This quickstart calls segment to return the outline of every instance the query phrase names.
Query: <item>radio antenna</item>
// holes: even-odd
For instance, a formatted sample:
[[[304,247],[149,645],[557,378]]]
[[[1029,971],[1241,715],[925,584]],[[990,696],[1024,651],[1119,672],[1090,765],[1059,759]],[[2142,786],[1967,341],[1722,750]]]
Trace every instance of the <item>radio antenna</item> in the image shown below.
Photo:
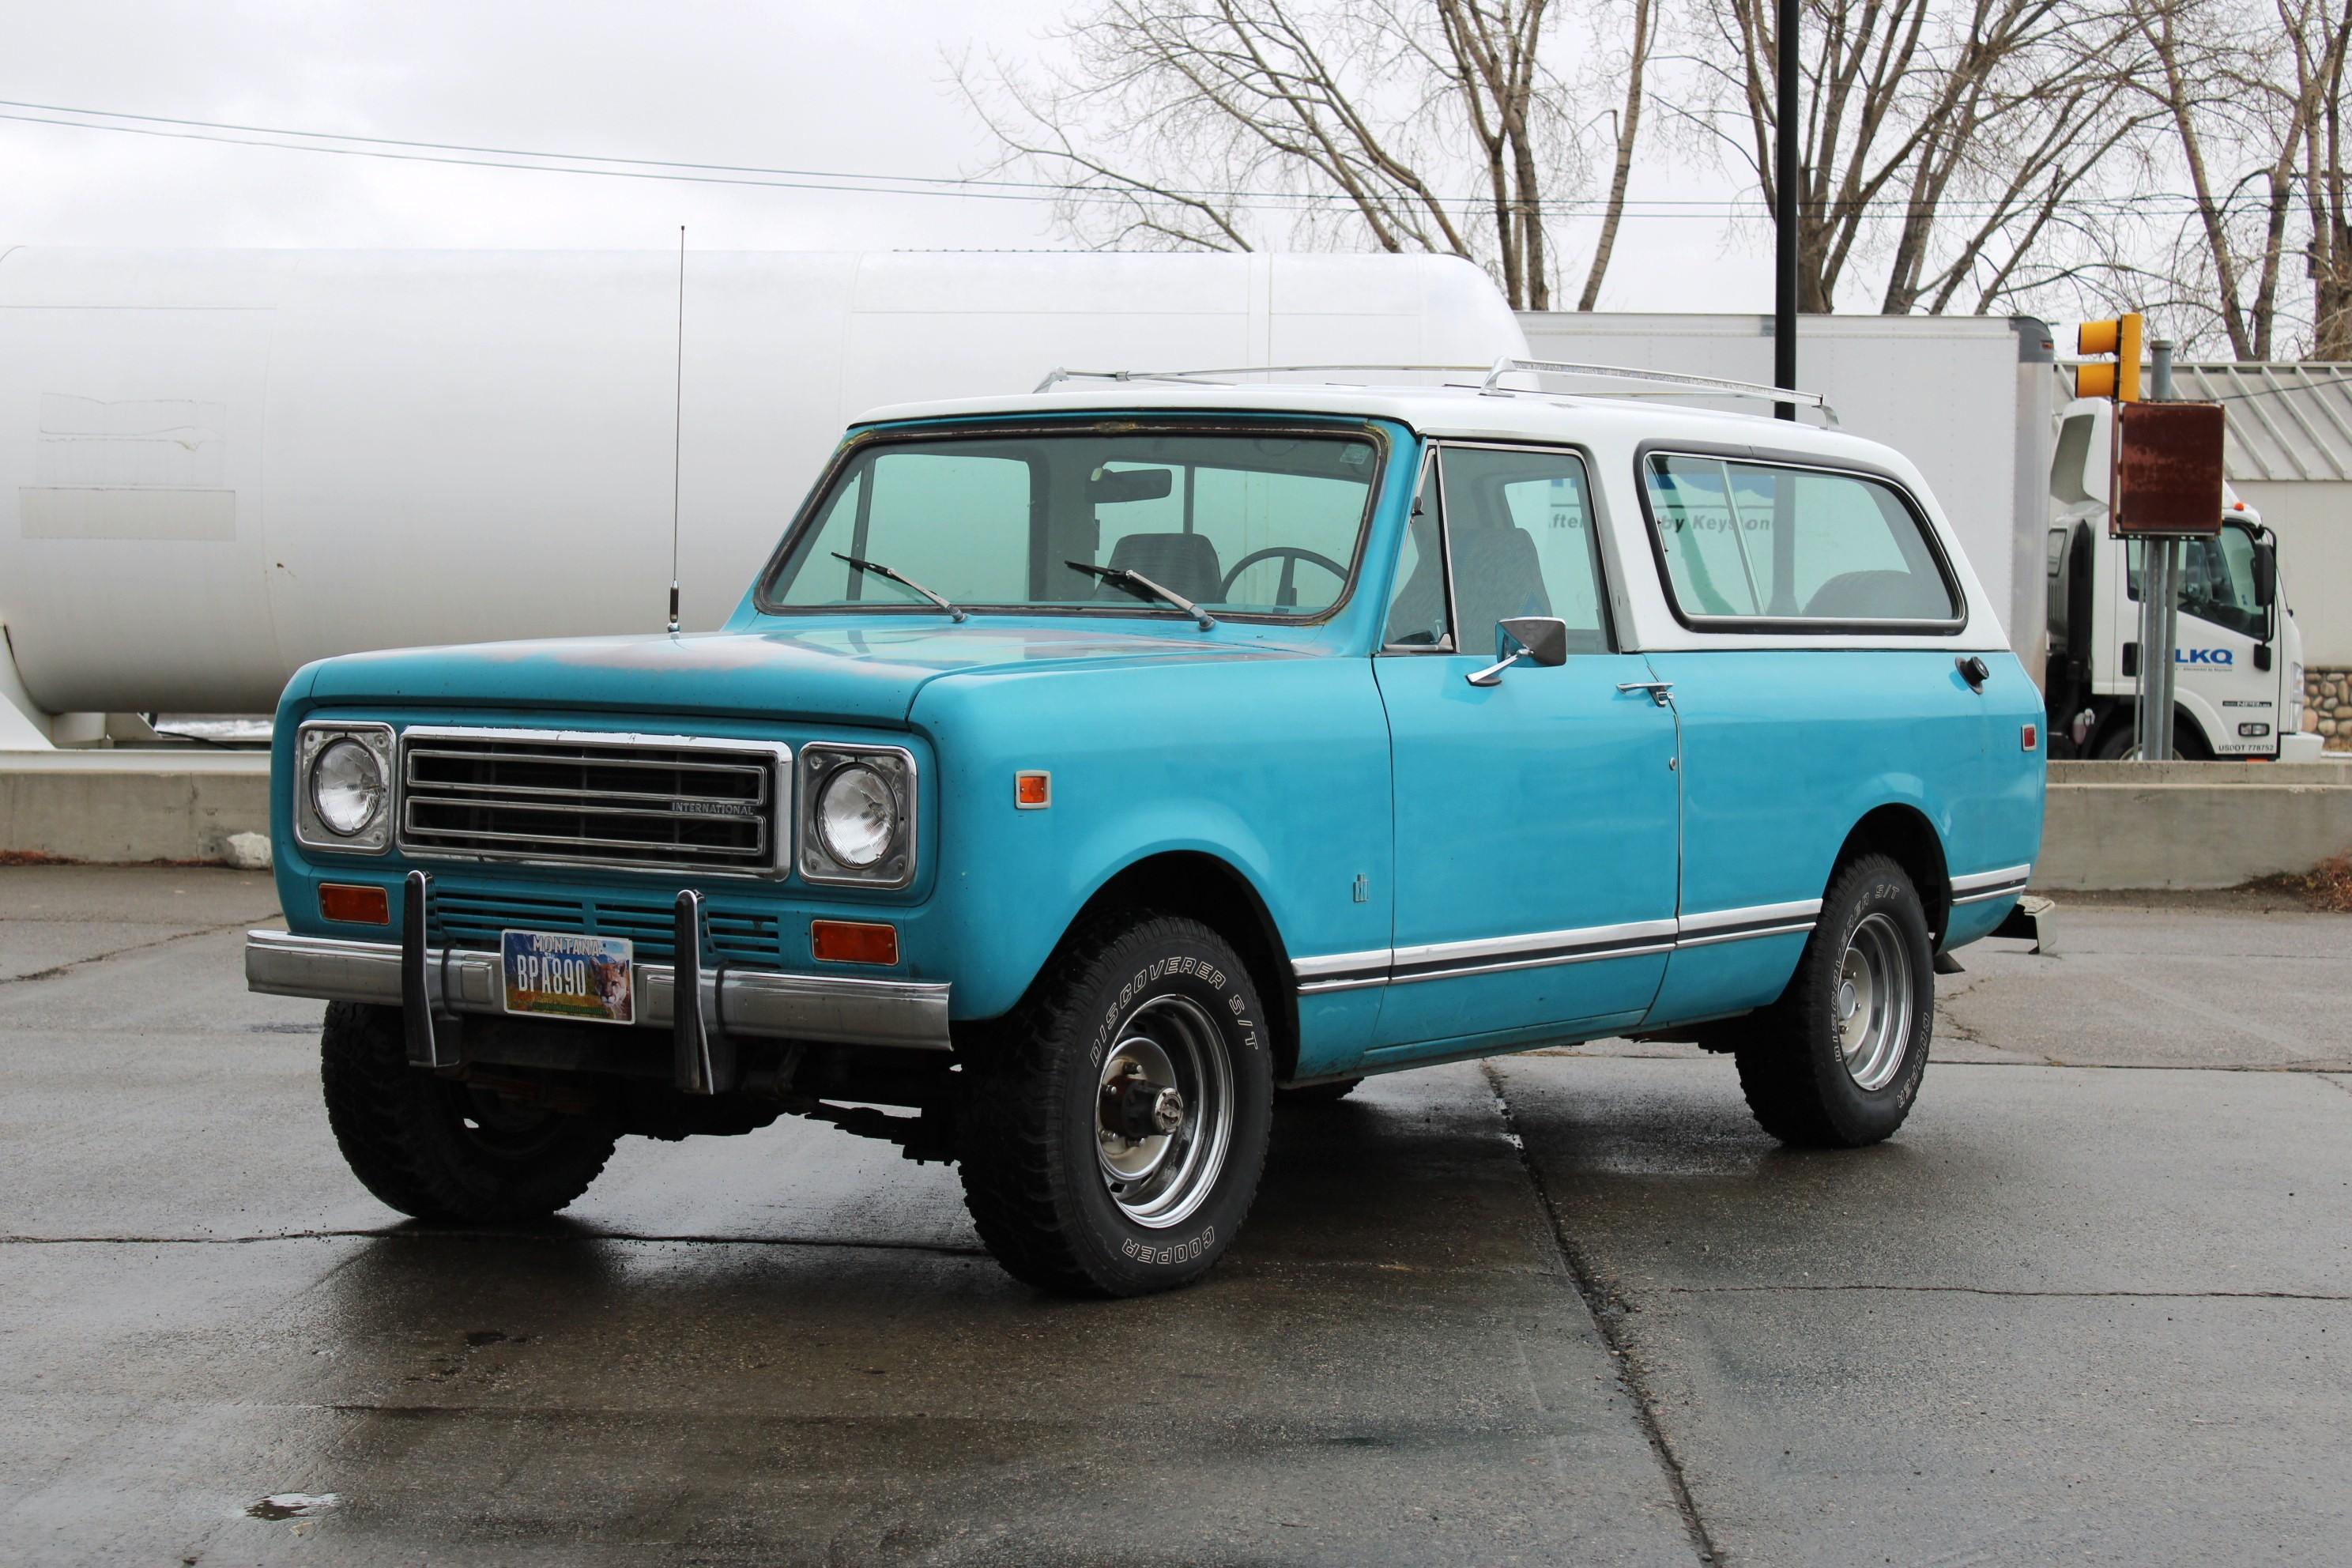
[[[679,505],[682,446],[683,324],[686,265],[686,226],[680,225],[677,299],[677,353],[674,391],[672,576],[668,595],[667,632],[674,636],[680,630],[679,536]]]

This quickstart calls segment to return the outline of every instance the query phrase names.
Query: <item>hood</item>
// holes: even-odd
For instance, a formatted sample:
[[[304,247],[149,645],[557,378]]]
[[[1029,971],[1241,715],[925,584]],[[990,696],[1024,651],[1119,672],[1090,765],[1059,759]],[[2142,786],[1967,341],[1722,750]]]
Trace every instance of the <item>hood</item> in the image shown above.
[[[824,625],[786,629],[497,643],[352,654],[317,666],[308,699],[318,706],[362,703],[730,714],[903,726],[919,689],[935,678],[967,672],[1029,670],[1049,666],[1279,657],[1299,651],[1230,637],[1244,627],[1182,635],[1122,633],[1067,625],[991,624],[977,620],[949,626]]]

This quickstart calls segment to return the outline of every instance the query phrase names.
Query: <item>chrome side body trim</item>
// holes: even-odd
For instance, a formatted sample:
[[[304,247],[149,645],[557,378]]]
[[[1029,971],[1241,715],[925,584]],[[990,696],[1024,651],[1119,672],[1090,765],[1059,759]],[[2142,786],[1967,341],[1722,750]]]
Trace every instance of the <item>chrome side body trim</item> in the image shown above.
[[[2023,890],[2029,882],[2032,868],[2027,864],[1995,870],[1951,878],[1952,901],[1957,905],[1986,901]]]
[[[949,984],[730,968],[703,973],[702,994],[716,1001],[705,1021],[742,1035],[814,1042],[935,1050],[950,1050]],[[280,931],[256,930],[247,935],[246,968],[248,988],[257,993],[393,1005],[402,1005],[402,960],[399,943],[301,936]],[[494,952],[437,948],[424,954],[443,1011],[499,1015],[504,1011],[499,954]],[[670,964],[639,963],[633,967],[639,1025],[667,1031],[675,1026],[676,972]]]
[[[1303,958],[1293,962],[1293,973],[1300,994],[1591,962],[1810,931],[1817,921],[1822,902],[1815,900],[1715,911],[1671,919]]]

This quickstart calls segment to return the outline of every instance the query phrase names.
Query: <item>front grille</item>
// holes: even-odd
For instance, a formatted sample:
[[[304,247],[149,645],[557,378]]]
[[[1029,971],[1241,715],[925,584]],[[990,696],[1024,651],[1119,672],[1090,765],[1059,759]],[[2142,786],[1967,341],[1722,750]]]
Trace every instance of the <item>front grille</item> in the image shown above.
[[[666,962],[674,956],[674,913],[671,906],[662,903],[551,894],[475,893],[436,889],[432,903],[432,941],[438,945],[496,952],[501,931],[509,929],[622,937],[631,940],[639,961]],[[776,915],[718,899],[705,901],[707,960],[774,968],[782,962],[780,922]]]
[[[416,726],[401,735],[400,849],[421,856],[772,875],[785,863],[780,847],[787,749],[751,743],[704,742],[683,737],[604,737],[561,731],[440,730]]]

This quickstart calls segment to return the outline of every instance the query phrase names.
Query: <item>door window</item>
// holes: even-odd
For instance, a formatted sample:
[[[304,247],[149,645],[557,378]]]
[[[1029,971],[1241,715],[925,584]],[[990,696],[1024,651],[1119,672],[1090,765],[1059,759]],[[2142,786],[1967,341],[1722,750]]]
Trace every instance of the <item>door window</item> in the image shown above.
[[[1593,508],[1585,467],[1570,453],[1448,446],[1439,455],[1444,506],[1444,538],[1464,651],[1482,654],[1495,645],[1497,622],[1522,616],[1558,617],[1566,623],[1570,653],[1607,652],[1610,639]]]
[[[2255,601],[2253,560],[2256,542],[2249,530],[2225,525],[2215,538],[2185,540],[2177,602],[2179,611],[2261,641],[2269,636],[2267,611]],[[2141,597],[2142,544],[2134,539],[2126,546],[2126,591],[2134,602]]]
[[[1758,620],[1848,623],[1954,623],[1958,617],[1958,597],[1927,539],[1923,521],[1895,487],[1864,475],[1657,453],[1644,464],[1645,491],[1654,536],[1676,611],[1685,622]]]

